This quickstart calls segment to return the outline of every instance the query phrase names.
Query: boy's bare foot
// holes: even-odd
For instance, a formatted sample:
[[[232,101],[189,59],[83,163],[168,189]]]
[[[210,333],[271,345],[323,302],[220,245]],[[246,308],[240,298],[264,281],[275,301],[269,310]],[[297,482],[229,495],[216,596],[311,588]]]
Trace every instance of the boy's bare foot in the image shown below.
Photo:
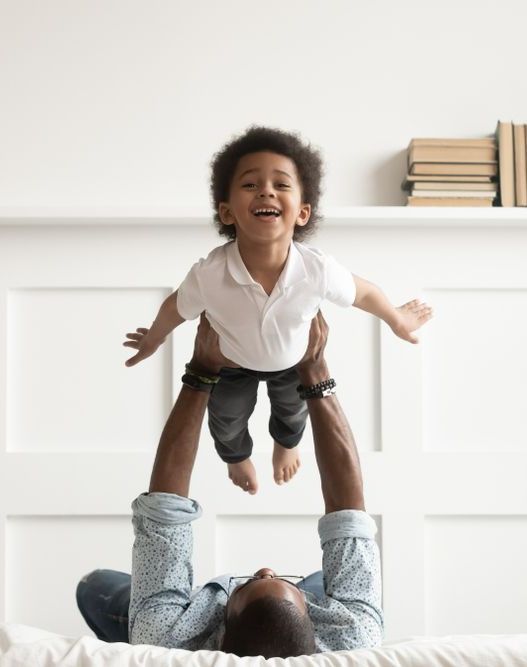
[[[289,449],[284,447],[275,441],[272,460],[274,472],[274,480],[279,485],[289,481],[296,473],[300,465],[300,460],[296,448]]]
[[[252,495],[256,493],[258,489],[256,471],[250,457],[238,463],[228,463],[228,474],[233,483]]]

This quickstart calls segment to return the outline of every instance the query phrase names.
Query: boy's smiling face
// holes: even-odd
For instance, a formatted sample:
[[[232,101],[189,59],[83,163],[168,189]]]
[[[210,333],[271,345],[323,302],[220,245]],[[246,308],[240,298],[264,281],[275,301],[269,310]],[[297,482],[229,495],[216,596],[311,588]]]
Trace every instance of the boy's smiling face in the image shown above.
[[[302,188],[294,162],[286,156],[266,151],[247,154],[240,159],[233,176],[228,201],[219,204],[219,214],[223,224],[235,226],[238,240],[257,242],[274,242],[282,240],[289,243],[293,236],[296,225],[302,226],[308,223],[312,206],[302,201]]]

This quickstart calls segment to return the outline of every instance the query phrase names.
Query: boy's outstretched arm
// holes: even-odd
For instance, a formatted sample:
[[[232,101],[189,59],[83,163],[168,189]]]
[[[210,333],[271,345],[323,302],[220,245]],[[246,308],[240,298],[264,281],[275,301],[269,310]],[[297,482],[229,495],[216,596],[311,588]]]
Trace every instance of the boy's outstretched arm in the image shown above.
[[[356,297],[353,305],[380,318],[386,322],[397,336],[411,343],[419,343],[418,338],[412,334],[432,317],[432,308],[427,304],[415,299],[398,307],[394,307],[379,287],[362,278],[354,275],[356,287]]]
[[[126,366],[132,366],[155,353],[159,347],[165,340],[168,334],[186,320],[179,314],[177,307],[177,291],[167,297],[161,306],[157,316],[150,329],[144,328],[138,328],[135,333],[127,333],[126,336],[129,340],[124,342],[123,346],[129,347],[139,350],[136,354],[130,358],[125,363]]]

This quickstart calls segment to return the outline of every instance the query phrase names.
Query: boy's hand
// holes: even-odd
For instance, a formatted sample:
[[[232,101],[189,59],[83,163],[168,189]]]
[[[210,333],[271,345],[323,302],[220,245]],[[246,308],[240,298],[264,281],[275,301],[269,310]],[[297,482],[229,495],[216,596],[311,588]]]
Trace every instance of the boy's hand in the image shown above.
[[[195,340],[193,356],[189,365],[195,371],[200,372],[206,375],[217,375],[223,367],[239,368],[239,366],[224,356],[220,350],[218,333],[211,326],[204,313],[202,313],[200,319]]]
[[[132,339],[123,343],[123,346],[130,347],[138,350],[137,354],[127,360],[124,364],[128,367],[135,365],[155,353],[159,347],[166,339],[154,340],[149,336],[149,328],[137,328],[135,333],[127,333],[125,337]]]
[[[432,308],[425,303],[420,302],[417,298],[396,308],[397,314],[395,321],[391,326],[394,333],[399,337],[411,343],[416,344],[419,342],[418,338],[412,333],[422,326],[433,317]]]

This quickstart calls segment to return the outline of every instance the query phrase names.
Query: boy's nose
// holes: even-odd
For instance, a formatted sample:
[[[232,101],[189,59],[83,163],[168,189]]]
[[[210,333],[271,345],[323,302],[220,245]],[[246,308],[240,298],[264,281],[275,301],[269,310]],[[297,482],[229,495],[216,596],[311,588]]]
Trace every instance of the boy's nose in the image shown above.
[[[270,196],[268,195],[274,196],[275,194],[274,188],[272,184],[268,183],[263,185],[259,194],[260,197],[266,196]]]

